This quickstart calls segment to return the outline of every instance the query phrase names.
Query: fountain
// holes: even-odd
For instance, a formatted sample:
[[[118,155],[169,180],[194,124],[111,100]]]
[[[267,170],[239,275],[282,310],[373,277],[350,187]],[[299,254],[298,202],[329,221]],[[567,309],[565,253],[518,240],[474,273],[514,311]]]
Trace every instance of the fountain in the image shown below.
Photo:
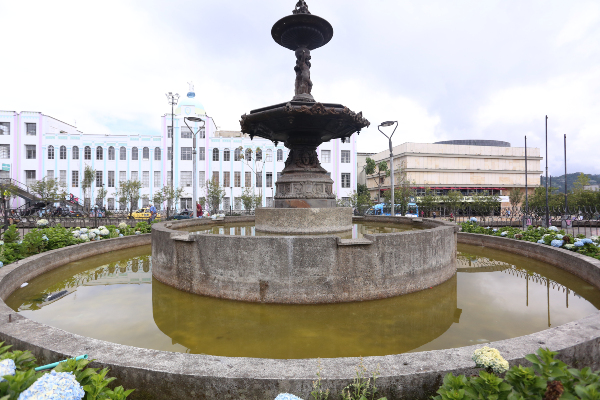
[[[362,117],[362,112],[356,113],[342,105],[316,102],[311,93],[313,84],[310,77],[311,51],[328,44],[333,35],[333,28],[326,20],[310,13],[305,1],[299,1],[292,15],[287,16],[276,22],[272,29],[272,38],[280,45],[294,51],[296,59],[295,95],[291,101],[254,110],[250,114],[241,116],[241,130],[252,138],[257,136],[277,143],[282,142],[290,151],[280,178],[276,181],[275,209],[259,209],[256,215],[256,227],[258,231],[296,234],[337,232],[351,229],[352,214],[350,208],[336,208],[336,197],[332,190],[333,181],[320,164],[316,150],[319,145],[333,139],[341,139],[343,143],[356,132],[369,125],[369,121]]]

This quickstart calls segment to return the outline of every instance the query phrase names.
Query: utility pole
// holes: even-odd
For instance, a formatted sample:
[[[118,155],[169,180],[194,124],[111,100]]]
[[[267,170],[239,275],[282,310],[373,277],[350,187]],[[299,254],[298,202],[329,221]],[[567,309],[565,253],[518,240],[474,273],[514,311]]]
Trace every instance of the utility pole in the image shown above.
[[[174,106],[178,104],[179,95],[178,93],[174,94],[172,92],[168,92],[166,95],[169,104],[172,108],[171,113],[171,173],[171,181],[170,183],[171,191],[173,191],[174,185],[174,138],[175,134],[174,125]],[[169,209],[170,205],[167,205],[167,209]],[[168,155],[168,148],[167,150],[167,157]]]
[[[527,162],[528,164],[527,153],[527,138],[525,135],[525,213],[527,217],[528,215],[528,167]]]
[[[382,123],[378,126],[378,130],[388,139],[389,143],[390,156],[391,184],[391,209],[390,216],[396,216],[395,209],[395,204],[394,181],[394,175],[393,154],[392,137],[396,130],[398,126],[398,121],[387,121]],[[394,125],[396,124],[392,133],[390,136],[386,135],[381,129],[381,127],[386,127]]]
[[[566,134],[564,134],[564,153],[565,173],[565,181],[564,185],[565,193],[565,213],[569,214],[568,213],[568,205],[567,186],[567,159],[566,140]]]
[[[550,226],[549,207],[548,192],[548,182],[549,184],[548,177],[548,117],[546,114],[545,121],[545,131],[546,153],[546,168],[545,166],[546,178],[545,184],[546,190],[546,206],[545,215],[546,223],[545,227],[547,228],[551,227]]]

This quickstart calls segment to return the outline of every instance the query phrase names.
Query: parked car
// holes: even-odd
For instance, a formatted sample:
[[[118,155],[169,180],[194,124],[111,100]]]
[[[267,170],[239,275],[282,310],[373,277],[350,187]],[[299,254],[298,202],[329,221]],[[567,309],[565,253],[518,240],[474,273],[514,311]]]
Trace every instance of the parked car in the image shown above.
[[[133,212],[131,216],[132,219],[141,220],[146,220],[150,219],[151,215],[149,208],[143,208]],[[161,214],[157,212],[156,220],[158,220],[162,219],[162,215]]]
[[[173,219],[178,220],[188,219],[192,219],[193,217],[193,211],[185,210],[174,216],[173,215]]]

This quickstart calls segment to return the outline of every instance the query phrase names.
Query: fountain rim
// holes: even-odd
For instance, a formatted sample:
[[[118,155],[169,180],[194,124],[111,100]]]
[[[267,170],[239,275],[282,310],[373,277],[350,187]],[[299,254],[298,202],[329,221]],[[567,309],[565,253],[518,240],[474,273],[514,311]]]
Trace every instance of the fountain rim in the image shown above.
[[[31,350],[39,361],[50,361],[85,353],[96,359],[95,366],[109,367],[125,386],[138,388],[139,392],[161,393],[165,388],[164,381],[169,380],[203,389],[207,379],[222,387],[225,393],[233,387],[244,391],[252,381],[268,399],[270,394],[284,389],[291,392],[305,392],[311,385],[317,366],[318,359],[299,359],[285,360],[199,355],[152,350],[117,344],[78,335],[22,317],[5,304],[4,300],[25,281],[73,261],[106,252],[149,244],[152,238],[148,234],[87,243],[51,251],[30,257],[0,269],[0,338],[24,350]],[[380,364],[382,373],[378,381],[382,389],[396,390],[402,386],[402,396],[413,393],[423,396],[426,392],[439,387],[443,374],[450,372],[457,374],[473,374],[478,372],[470,358],[473,351],[484,344],[466,347],[382,356],[364,357],[363,364],[372,371]],[[535,352],[539,347],[547,347],[560,352],[564,362],[591,363],[600,356],[600,331],[596,328],[600,323],[600,310],[591,315],[575,321],[527,335],[485,344],[498,349],[511,365],[527,364],[524,355]],[[581,277],[585,273],[590,284],[600,288],[600,261],[569,251],[540,244],[493,236],[459,233],[459,242],[480,245],[529,256],[546,262]],[[340,389],[353,379],[360,358],[322,358],[324,381]],[[14,317],[9,323],[9,313]]]
[[[273,39],[277,44],[290,50],[294,51],[299,47],[288,47],[282,43],[282,38],[285,32],[289,30],[303,25],[318,30],[323,36],[323,42],[315,46],[313,45],[306,46],[311,51],[324,46],[331,41],[334,33],[332,25],[325,19],[314,14],[292,14],[282,18],[275,23],[272,28],[271,33]]]

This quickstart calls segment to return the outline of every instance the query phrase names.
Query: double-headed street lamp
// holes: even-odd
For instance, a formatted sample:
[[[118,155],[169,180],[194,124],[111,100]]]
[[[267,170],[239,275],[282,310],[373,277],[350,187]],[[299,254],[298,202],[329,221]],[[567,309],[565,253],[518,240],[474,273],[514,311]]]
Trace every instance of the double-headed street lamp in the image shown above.
[[[194,218],[198,218],[197,211],[197,202],[198,198],[197,195],[197,178],[196,174],[197,172],[196,141],[196,137],[199,132],[205,127],[205,121],[198,117],[185,117],[184,121],[186,125],[193,135],[193,148],[192,152],[193,162],[193,177],[192,181],[193,187],[193,212]],[[188,121],[198,124],[199,128],[195,131],[189,126]]]
[[[391,215],[395,216],[395,207],[394,184],[394,175],[393,154],[392,137],[396,130],[398,126],[398,121],[387,121],[382,123],[378,126],[378,130],[387,138],[389,142],[390,158],[391,180]],[[381,127],[389,127],[395,125],[396,125],[391,135],[385,134],[381,129]]]
[[[171,117],[172,117],[171,130],[171,140],[172,138],[171,145],[172,143],[171,150],[171,189],[173,189],[174,181],[174,123],[174,106],[177,105],[179,97],[179,93],[173,94],[171,91],[166,94],[168,101],[172,108]],[[168,155],[168,148],[167,150],[167,157]]]

